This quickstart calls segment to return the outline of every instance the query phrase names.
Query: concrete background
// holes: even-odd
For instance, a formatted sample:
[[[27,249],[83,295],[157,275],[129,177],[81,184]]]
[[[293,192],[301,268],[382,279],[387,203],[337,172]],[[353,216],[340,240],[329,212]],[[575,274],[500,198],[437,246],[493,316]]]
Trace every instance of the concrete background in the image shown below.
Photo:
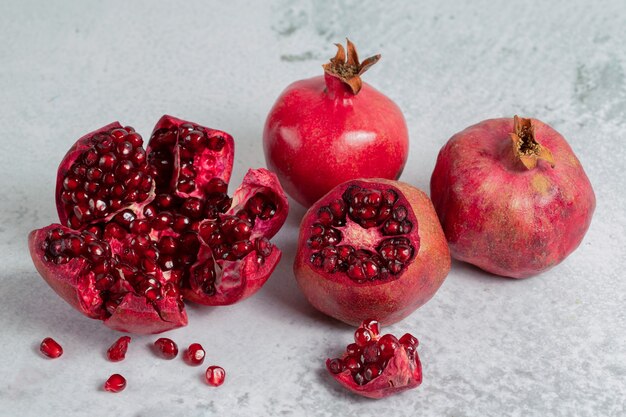
[[[622,0],[594,2],[574,1],[379,2],[373,1],[178,2],[127,1],[3,1],[0,7],[0,255],[0,326],[3,332],[0,353],[0,414],[8,416],[122,415],[141,416],[303,416],[622,416],[626,414],[625,211],[626,51],[626,5]],[[183,347],[197,341],[206,345],[209,364],[220,364],[227,370],[227,382],[217,390],[202,383],[202,370],[155,358],[146,348],[156,337],[134,337],[126,362],[114,364],[104,360],[104,350],[119,335],[75,312],[51,291],[33,268],[26,246],[27,232],[55,221],[54,191],[56,167],[71,144],[84,133],[117,119],[146,135],[165,112],[233,133],[237,151],[231,190],[239,183],[248,167],[265,166],[260,140],[264,119],[275,98],[289,82],[322,73],[320,65],[335,53],[333,45],[348,36],[356,43],[362,56],[380,52],[384,57],[364,78],[394,99],[405,112],[411,136],[411,153],[402,179],[426,190],[437,152],[452,134],[482,119],[517,114],[536,117],[551,124],[568,139],[590,177],[598,198],[595,218],[582,245],[570,258],[546,274],[523,281],[499,279],[457,262],[435,299],[402,322],[386,329],[401,334],[409,330],[419,338],[425,381],[419,389],[378,402],[354,397],[333,382],[323,371],[324,358],[338,354],[351,338],[352,329],[314,312],[298,291],[291,271],[298,223],[305,210],[294,204],[286,225],[274,240],[284,251],[283,260],[266,286],[254,297],[236,306],[213,309],[190,306],[190,326],[169,334]],[[43,337],[53,336],[64,345],[65,355],[57,361],[43,360],[36,348]],[[99,389],[107,376],[121,371],[130,383],[124,392],[115,396]]]

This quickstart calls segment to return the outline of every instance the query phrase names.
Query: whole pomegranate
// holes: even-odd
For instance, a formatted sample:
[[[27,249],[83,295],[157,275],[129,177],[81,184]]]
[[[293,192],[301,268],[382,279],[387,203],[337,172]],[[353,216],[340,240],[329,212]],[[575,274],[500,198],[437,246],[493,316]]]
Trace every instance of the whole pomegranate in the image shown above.
[[[407,128],[402,112],[395,103],[386,96],[362,81],[360,77],[365,71],[379,60],[380,54],[359,62],[355,46],[347,40],[347,56],[343,47],[337,43],[337,55],[323,66],[325,75],[295,82],[285,89],[275,103],[266,120],[263,139],[266,160],[269,168],[276,173],[288,194],[307,208],[337,185],[349,180],[359,178],[375,178],[398,179],[407,159],[409,145]]]
[[[529,277],[557,265],[578,247],[590,224],[595,205],[594,192],[581,164],[564,138],[550,126],[536,119],[516,118],[506,118],[485,120],[454,135],[440,151],[431,180],[431,196],[451,249],[452,257],[475,265],[491,273],[514,278]]]
[[[429,300],[441,285],[450,268],[450,255],[444,235],[431,202],[423,192],[407,184],[384,179],[361,179],[346,182],[334,188],[307,211],[301,223],[294,270],[298,284],[312,305],[326,314],[356,326],[368,318],[374,318],[385,324],[391,324],[404,318]]]
[[[64,157],[57,174],[56,202],[61,223],[33,231],[29,236],[29,249],[36,268],[49,285],[65,300],[88,317],[103,320],[106,325],[116,330],[138,333],[156,333],[186,325],[187,321],[183,299],[207,305],[229,305],[250,296],[264,284],[278,263],[282,252],[268,241],[284,223],[288,210],[287,199],[275,175],[264,169],[250,170],[231,199],[226,193],[232,167],[234,144],[230,134],[164,115],[154,129],[145,152],[142,137],[131,128],[112,123],[79,139]]]
[[[328,359],[326,363],[326,367],[336,381],[352,392],[365,397],[377,399],[389,396],[410,389],[418,387],[422,381],[422,370],[417,348],[419,344],[418,339],[408,333],[398,339],[392,334],[379,335],[379,324],[376,320],[368,319],[363,322],[355,332],[353,342],[346,347],[346,351],[340,358]]]

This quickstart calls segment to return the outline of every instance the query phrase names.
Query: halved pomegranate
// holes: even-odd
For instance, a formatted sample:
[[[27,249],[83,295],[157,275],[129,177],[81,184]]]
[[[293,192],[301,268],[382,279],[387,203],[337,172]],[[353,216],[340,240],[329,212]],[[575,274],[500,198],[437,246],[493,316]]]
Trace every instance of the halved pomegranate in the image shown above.
[[[250,170],[231,200],[227,193],[234,152],[233,138],[228,134],[169,116],[163,116],[154,129],[146,152],[142,147],[143,139],[131,128],[112,123],[79,139],[62,160],[57,176],[57,207],[61,223],[33,231],[29,237],[29,248],[37,270],[56,292],[74,307],[89,317],[102,320],[113,329],[136,333],[156,333],[186,325],[183,297],[207,305],[232,304],[251,295],[263,285],[279,261],[282,252],[268,241],[284,223],[288,210],[287,199],[275,175],[264,169]]]
[[[419,386],[422,381],[422,371],[417,349],[419,342],[415,337],[407,333],[398,340],[393,334],[386,334],[380,337],[377,321],[369,319],[363,322],[356,331],[354,338],[355,342],[348,345],[345,353],[339,358],[329,359],[325,362],[327,368],[335,380],[354,393],[370,398],[378,399]]]
[[[405,183],[382,179],[365,179],[345,182],[332,190],[310,208],[302,220],[294,269],[298,284],[312,305],[324,313],[350,324],[357,325],[372,316],[386,325],[401,320],[430,299],[441,285],[450,268],[450,256],[444,235],[431,202],[423,192]]]

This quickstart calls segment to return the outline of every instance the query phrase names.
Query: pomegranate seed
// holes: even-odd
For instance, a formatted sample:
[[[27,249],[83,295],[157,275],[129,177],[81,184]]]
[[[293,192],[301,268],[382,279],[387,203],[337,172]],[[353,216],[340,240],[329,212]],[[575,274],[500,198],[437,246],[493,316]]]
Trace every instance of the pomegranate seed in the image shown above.
[[[338,358],[337,358],[330,360],[328,366],[329,369],[332,373],[337,374],[343,371],[343,367],[344,367],[342,360]]]
[[[380,357],[384,359],[390,359],[394,355],[396,350],[399,346],[399,342],[397,338],[390,334],[386,334],[380,338],[378,342],[378,346],[380,350]]]
[[[375,363],[371,363],[367,365],[366,366],[363,374],[365,381],[370,381],[379,376],[382,372],[381,368],[376,364]]]
[[[363,327],[371,331],[373,338],[377,338],[380,332],[380,324],[377,320],[373,319],[367,319],[362,322],[362,323],[360,327]]]
[[[374,363],[378,362],[380,355],[380,351],[379,346],[375,343],[369,343],[368,345],[363,348],[363,359],[364,363]]]
[[[224,369],[218,366],[209,366],[207,370],[205,375],[206,381],[209,385],[216,387],[222,385],[224,381],[225,377],[225,373]]]
[[[368,329],[361,327],[360,327],[355,331],[354,338],[355,342],[358,346],[363,347],[367,345],[368,343],[374,339],[372,332]]]
[[[202,346],[198,343],[192,343],[187,349],[184,354],[184,358],[186,362],[190,365],[195,366],[199,366],[204,362],[205,356],[205,351]]]
[[[63,350],[60,344],[50,337],[46,337],[40,344],[40,349],[41,353],[50,358],[54,359],[59,357],[63,354]]]
[[[104,390],[110,392],[117,393],[123,391],[126,387],[126,379],[122,375],[118,374],[112,374],[107,380],[104,385]]]
[[[404,335],[399,339],[399,343],[408,348],[416,349],[418,347],[419,343],[418,339],[416,338],[412,335],[408,333]]]
[[[178,348],[175,342],[168,338],[160,338],[155,341],[154,345],[156,349],[156,351],[162,358],[170,360],[175,358],[178,353]]]
[[[358,358],[354,356],[350,355],[344,359],[344,363],[345,369],[348,369],[353,375],[361,370],[362,366],[362,365]]]
[[[122,336],[115,342],[111,345],[107,351],[107,357],[110,361],[115,362],[122,361],[125,357],[131,338],[128,336]]]

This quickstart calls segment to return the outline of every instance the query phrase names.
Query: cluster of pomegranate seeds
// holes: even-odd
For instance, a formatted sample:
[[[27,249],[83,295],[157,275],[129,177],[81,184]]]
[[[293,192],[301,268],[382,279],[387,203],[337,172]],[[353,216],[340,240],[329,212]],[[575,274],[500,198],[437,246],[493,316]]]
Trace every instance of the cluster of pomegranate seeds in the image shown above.
[[[416,251],[410,240],[402,236],[411,232],[413,225],[408,218],[407,208],[398,201],[398,193],[392,189],[381,190],[364,188],[354,185],[346,189],[341,198],[321,207],[317,213],[317,222],[312,224],[307,244],[314,252],[309,260],[313,266],[328,273],[342,272],[356,282],[369,282],[377,280],[386,280],[400,274],[414,256]],[[379,242],[376,246],[368,247],[368,241],[373,239],[364,239],[358,244],[364,247],[353,247],[353,239],[346,238],[347,235],[364,234],[376,234]],[[374,233],[367,229],[377,229]],[[339,244],[344,240],[346,244]]]
[[[162,358],[170,360],[175,358],[178,354],[178,347],[176,343],[172,340],[168,338],[158,338],[154,343],[155,350],[159,356],[163,357]]]
[[[128,346],[131,340],[130,336],[122,336],[115,342],[111,345],[107,351],[107,359],[113,362],[118,362],[124,360],[127,352]]]
[[[204,361],[206,353],[201,344],[197,343],[191,343],[184,353],[184,359],[189,365],[193,366],[197,366],[201,365]]]
[[[142,146],[144,140],[130,126],[99,133],[90,139],[90,146],[73,165],[63,180],[60,200],[65,207],[64,211],[69,214],[66,222],[67,226],[76,229],[93,220],[103,218],[108,214],[116,211],[127,205],[146,200],[154,185],[154,172],[147,164],[145,151]]]
[[[379,323],[375,320],[367,320],[355,331],[354,338],[355,342],[347,346],[345,355],[341,358],[335,358],[328,361],[327,368],[334,374],[338,374],[348,370],[357,385],[362,386],[380,376],[396,353],[397,349],[401,347],[405,349],[410,360],[414,362],[418,340],[408,333],[403,336],[399,340],[391,334],[379,335]]]
[[[40,345],[40,352],[44,355],[50,358],[54,359],[60,357],[63,353],[63,349],[60,344],[50,337],[45,337]]]
[[[192,194],[202,187],[206,180],[198,170],[198,160],[202,158],[202,154],[207,150],[214,152],[219,152],[224,148],[226,141],[222,134],[216,132],[210,136],[200,127],[191,123],[184,123],[178,127],[157,129],[152,136],[150,143],[151,149],[149,156],[150,165],[156,167],[158,176],[164,180],[158,186],[159,191],[165,191],[171,188],[183,194]],[[176,156],[174,149],[178,145],[178,161],[174,160]],[[175,170],[177,162],[180,170]]]
[[[110,392],[117,393],[123,391],[126,387],[126,379],[122,375],[118,374],[112,374],[107,380],[104,385],[104,390]]]
[[[218,366],[209,366],[206,371],[205,378],[207,383],[212,386],[216,387],[222,385],[225,379],[226,374],[224,369]]]

